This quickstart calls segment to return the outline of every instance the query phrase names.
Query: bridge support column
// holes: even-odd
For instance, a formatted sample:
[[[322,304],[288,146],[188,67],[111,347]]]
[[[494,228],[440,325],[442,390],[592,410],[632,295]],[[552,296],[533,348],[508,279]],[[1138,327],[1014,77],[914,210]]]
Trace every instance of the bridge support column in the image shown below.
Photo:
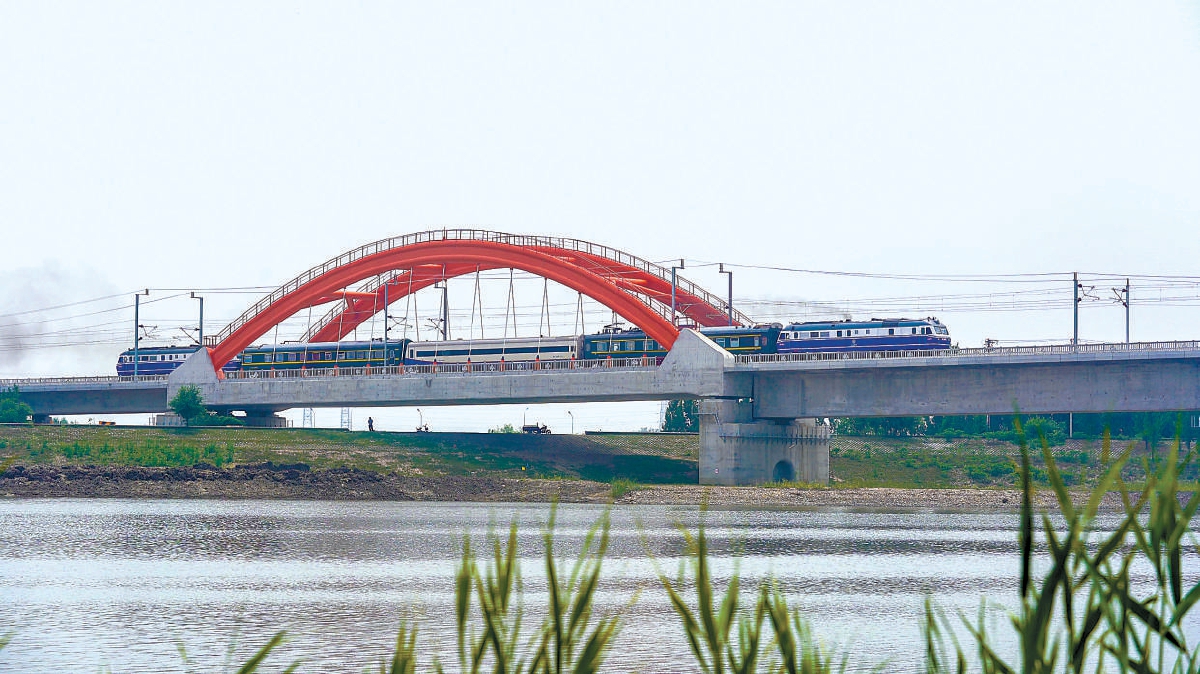
[[[749,399],[738,400],[703,400],[700,404],[700,435],[699,480],[701,484],[724,485],[750,485],[781,481],[792,481],[827,484],[829,473],[829,435],[827,427],[817,425],[814,419],[770,420],[754,419],[753,404]]]
[[[248,411],[245,420],[246,427],[269,428],[286,428],[288,425],[288,420],[284,417],[270,412],[260,413],[256,411]]]

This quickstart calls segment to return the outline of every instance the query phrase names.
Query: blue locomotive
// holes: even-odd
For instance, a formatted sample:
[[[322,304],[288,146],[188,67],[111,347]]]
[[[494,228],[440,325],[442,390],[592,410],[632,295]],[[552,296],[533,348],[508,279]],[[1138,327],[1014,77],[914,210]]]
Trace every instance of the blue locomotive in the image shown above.
[[[147,347],[138,349],[136,359],[137,363],[136,372],[138,376],[167,375],[179,366],[200,347],[193,346]],[[135,372],[135,353],[133,349],[128,349],[120,354],[117,362],[116,369],[118,376],[133,376]],[[223,371],[236,371],[240,368],[237,358],[223,367]]]
[[[872,319],[867,321],[815,322],[793,323],[780,331],[776,347],[778,353],[843,352],[929,350],[949,349],[950,339],[948,329],[939,321],[933,317],[924,319]]]

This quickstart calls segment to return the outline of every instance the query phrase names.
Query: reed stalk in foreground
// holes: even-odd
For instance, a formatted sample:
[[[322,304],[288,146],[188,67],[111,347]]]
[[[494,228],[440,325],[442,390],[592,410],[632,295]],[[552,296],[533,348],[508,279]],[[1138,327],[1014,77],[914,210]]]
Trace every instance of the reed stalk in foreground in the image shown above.
[[[621,625],[620,614],[594,619],[593,609],[599,584],[603,559],[608,547],[610,522],[607,512],[589,529],[577,560],[567,573],[554,556],[554,532],[557,508],[555,504],[543,534],[548,592],[548,605],[545,619],[528,639],[521,638],[523,610],[519,600],[521,587],[517,554],[517,527],[515,521],[510,527],[506,546],[494,536],[492,561],[482,574],[472,552],[469,538],[464,538],[463,555],[456,577],[455,606],[459,669],[472,674],[487,670],[500,674],[560,674],[568,672],[582,674],[598,672]],[[405,662],[415,669],[415,632],[406,646]],[[435,661],[435,671],[443,672],[443,666]]]
[[[773,583],[767,580],[761,581],[753,604],[745,609],[740,606],[740,578],[736,571],[730,578],[723,597],[718,600],[709,564],[709,545],[705,530],[703,516],[696,534],[681,528],[688,554],[677,579],[673,581],[660,571],[659,578],[680,621],[694,659],[703,674],[747,674],[764,671],[794,674],[822,674],[845,671],[849,662],[848,654],[836,646],[826,646],[817,639],[798,609],[790,608],[785,597]],[[683,596],[689,570],[696,594],[695,608]]]
[[[1015,660],[1008,661],[997,652],[986,626],[984,606],[974,622],[961,617],[974,645],[980,671],[996,674],[1107,671],[1186,674],[1200,671],[1200,658],[1188,643],[1183,624],[1200,597],[1200,583],[1184,588],[1183,559],[1200,551],[1193,543],[1184,543],[1200,501],[1200,492],[1195,491],[1181,504],[1180,475],[1193,458],[1191,454],[1181,457],[1178,437],[1156,472],[1146,465],[1147,481],[1139,493],[1132,493],[1120,475],[1131,454],[1129,449],[1113,461],[1082,507],[1073,502],[1044,437],[1040,438],[1048,478],[1064,522],[1057,527],[1046,512],[1039,515],[1048,568],[1040,578],[1035,578],[1035,519],[1029,447],[1018,421],[1021,456],[1022,501],[1018,537],[1020,549],[1019,609],[1010,619],[1020,644]],[[927,673],[969,671],[968,660],[949,620],[927,601],[924,627]],[[1095,531],[1095,521],[1103,497],[1112,490],[1120,494],[1124,515],[1115,530],[1105,535]],[[1155,581],[1153,591],[1137,593],[1132,568],[1137,564],[1149,564]],[[1103,445],[1104,456],[1110,456],[1110,438],[1106,432]]]

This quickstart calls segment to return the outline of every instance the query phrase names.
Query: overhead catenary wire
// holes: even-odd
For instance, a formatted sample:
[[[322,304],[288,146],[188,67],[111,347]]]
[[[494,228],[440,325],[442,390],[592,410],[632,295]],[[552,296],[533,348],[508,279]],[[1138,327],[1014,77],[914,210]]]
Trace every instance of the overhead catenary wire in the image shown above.
[[[883,316],[1021,312],[1057,312],[1070,310],[1070,286],[1063,272],[990,275],[906,274],[820,270],[725,263],[729,266],[804,274],[817,273],[869,279],[911,281],[938,281],[952,293],[894,293],[829,300],[784,299],[757,297],[737,297],[737,303],[758,319],[783,322],[851,315],[860,318]],[[529,330],[536,321],[539,331],[550,332],[550,323],[577,326],[575,332],[584,331],[584,318],[602,319],[608,309],[576,292],[572,302],[561,296],[568,291],[536,275],[511,269],[477,270],[475,294],[468,308],[448,311],[453,321],[467,321],[480,323],[480,335],[500,327],[502,313],[505,337],[519,335],[518,324]],[[98,307],[94,306],[129,296],[127,292],[39,308],[24,309],[0,315],[0,337],[7,337],[9,343],[0,343],[0,352],[107,344],[120,345],[131,341],[126,319],[114,316],[133,307],[133,302]],[[1111,306],[1110,298],[1102,297],[1110,284],[1123,286],[1127,276],[1132,282],[1141,307],[1186,308],[1200,306],[1200,276],[1160,274],[1081,273],[1081,282],[1087,285],[1080,311],[1099,311]],[[509,286],[503,313],[498,305],[486,308],[479,284],[486,280],[507,280]],[[173,334],[174,328],[193,324],[194,317],[176,318],[154,313],[153,322],[163,327],[154,341],[175,341],[183,338]],[[186,297],[193,289],[152,288],[153,294],[140,304],[144,307]],[[210,293],[246,294],[272,288],[264,285],[200,289]],[[303,327],[303,318],[291,317],[276,328],[281,339],[288,341],[295,327]],[[955,285],[979,281],[1012,286],[975,293]],[[411,292],[413,277],[410,272],[408,302],[416,310],[416,293]],[[533,282],[541,286],[541,302],[532,301]],[[520,295],[531,299],[518,304]],[[218,313],[212,320],[224,320]],[[709,263],[693,262],[698,267]]]

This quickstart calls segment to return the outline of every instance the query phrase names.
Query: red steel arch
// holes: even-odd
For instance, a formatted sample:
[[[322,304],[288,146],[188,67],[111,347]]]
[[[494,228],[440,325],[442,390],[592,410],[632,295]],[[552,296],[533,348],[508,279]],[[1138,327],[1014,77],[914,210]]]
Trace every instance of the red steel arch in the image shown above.
[[[204,339],[219,376],[221,366],[276,325],[304,308],[339,301],[304,337],[305,341],[337,341],[382,309],[385,286],[390,303],[439,281],[479,271],[510,267],[543,276],[601,302],[669,348],[679,333],[670,320],[671,277],[668,269],[619,250],[581,240],[558,237],[527,236],[472,229],[445,229],[422,232],[380,240],[347,252],[301,274],[258,301],[217,335]],[[727,306],[725,301],[679,276],[674,285],[677,312],[704,327],[732,324],[750,324],[749,318]],[[350,285],[366,281],[364,286],[350,292]]]
[[[332,309],[305,334],[301,341],[316,342],[339,341],[384,308],[385,299],[390,306],[407,296],[445,279],[506,267],[497,263],[476,265],[451,263],[431,266],[425,269],[403,270],[390,278],[358,293]],[[592,271],[626,292],[647,297],[666,307],[671,305],[671,281],[641,269],[593,254],[545,247],[534,247],[540,252]],[[728,314],[723,310],[712,306],[697,295],[681,288],[677,282],[675,303],[678,313],[701,327],[728,326]]]
[[[227,326],[210,349],[210,355],[216,371],[271,328],[301,310],[357,282],[399,268],[414,268],[426,265],[487,265],[510,267],[548,278],[599,301],[645,331],[647,335],[669,348],[678,336],[678,329],[649,306],[594,272],[530,248],[488,241],[456,241],[440,240],[389,249],[342,264],[335,265],[286,291],[252,315]]]

